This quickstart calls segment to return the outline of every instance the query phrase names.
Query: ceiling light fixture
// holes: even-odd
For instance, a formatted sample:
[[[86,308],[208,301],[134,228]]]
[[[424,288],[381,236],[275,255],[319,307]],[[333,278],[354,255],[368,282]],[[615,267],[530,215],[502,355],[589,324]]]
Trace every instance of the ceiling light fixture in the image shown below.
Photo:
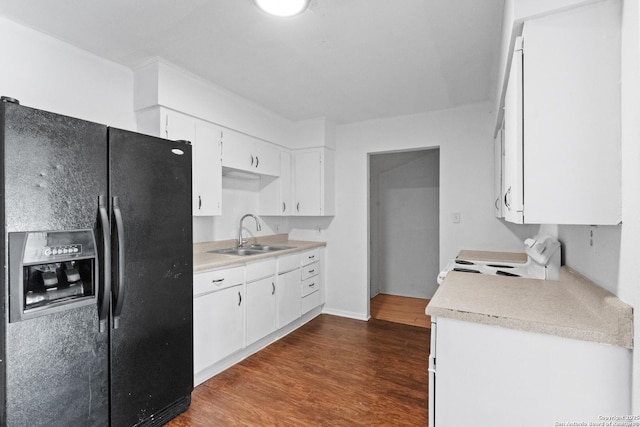
[[[303,12],[308,8],[310,0],[253,0],[257,7],[269,14],[280,17],[288,17],[297,15]]]

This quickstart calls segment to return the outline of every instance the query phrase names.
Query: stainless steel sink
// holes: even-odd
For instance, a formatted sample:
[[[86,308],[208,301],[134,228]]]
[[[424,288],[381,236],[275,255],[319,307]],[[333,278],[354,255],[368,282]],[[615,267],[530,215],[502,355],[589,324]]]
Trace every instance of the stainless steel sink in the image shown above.
[[[221,249],[217,250],[209,251],[211,253],[224,254],[229,255],[246,256],[263,254],[287,249],[294,248],[290,246],[264,245],[252,245],[245,247],[238,247]]]
[[[249,246],[249,249],[253,250],[257,250],[267,252],[279,251],[282,250],[294,248],[291,246],[284,246],[264,244],[255,244],[257,245],[253,245]]]
[[[210,251],[208,252],[212,253],[232,255],[245,256],[263,254],[267,252],[248,248],[243,248],[237,247],[235,248],[228,248]]]

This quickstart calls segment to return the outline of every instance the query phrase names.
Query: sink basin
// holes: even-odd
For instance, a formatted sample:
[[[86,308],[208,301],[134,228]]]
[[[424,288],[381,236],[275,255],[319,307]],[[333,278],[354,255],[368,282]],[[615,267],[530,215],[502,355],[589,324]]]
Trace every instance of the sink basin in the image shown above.
[[[259,250],[247,248],[241,248],[237,247],[235,248],[227,248],[218,250],[208,251],[211,253],[223,254],[244,256],[263,254],[267,252]]]
[[[258,245],[260,244],[244,247],[240,247],[228,248],[210,251],[208,252],[213,253],[231,255],[246,256],[263,254],[271,252],[293,248],[294,247],[288,246],[266,245]]]
[[[263,244],[255,244],[257,245],[253,245],[249,246],[249,249],[253,250],[257,250],[265,252],[271,252],[294,248],[291,246],[283,246]]]

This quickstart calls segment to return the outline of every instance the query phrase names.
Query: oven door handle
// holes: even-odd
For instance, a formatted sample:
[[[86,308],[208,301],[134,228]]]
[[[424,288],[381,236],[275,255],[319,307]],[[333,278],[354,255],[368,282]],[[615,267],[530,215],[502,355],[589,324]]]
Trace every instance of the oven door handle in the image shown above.
[[[99,279],[101,283],[98,300],[99,332],[105,332],[109,313],[109,299],[111,291],[111,241],[109,221],[109,217],[106,204],[106,197],[101,195],[98,202],[99,212],[99,217],[100,231],[102,238],[102,257],[99,268]]]
[[[113,299],[114,303],[113,310],[113,328],[118,329],[124,301],[125,293],[125,280],[124,276],[125,264],[125,237],[122,213],[119,204],[119,198],[114,195],[112,203],[115,220],[113,237],[115,238],[116,242],[113,249],[117,248],[117,256],[114,256],[115,263],[114,268],[114,274],[115,282],[113,288]]]

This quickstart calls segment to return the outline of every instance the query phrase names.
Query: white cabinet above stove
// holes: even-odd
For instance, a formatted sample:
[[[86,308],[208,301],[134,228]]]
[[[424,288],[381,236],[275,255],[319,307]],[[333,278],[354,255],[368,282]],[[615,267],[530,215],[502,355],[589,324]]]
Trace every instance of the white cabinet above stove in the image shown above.
[[[518,223],[547,224],[619,224],[621,219],[620,69],[620,2],[600,2],[526,21],[523,28],[522,48],[516,43],[505,100],[504,216],[507,221]]]

